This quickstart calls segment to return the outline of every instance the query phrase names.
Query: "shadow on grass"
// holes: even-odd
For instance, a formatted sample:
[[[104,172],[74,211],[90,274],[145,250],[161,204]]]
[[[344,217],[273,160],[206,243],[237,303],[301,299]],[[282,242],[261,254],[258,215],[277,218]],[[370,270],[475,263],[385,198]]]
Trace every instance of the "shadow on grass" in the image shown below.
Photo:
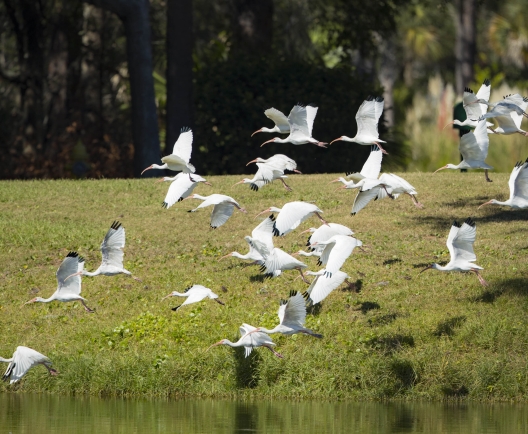
[[[363,284],[362,280],[359,279],[354,282],[349,284],[342,289],[343,292],[353,292],[358,293],[361,291]]]
[[[487,288],[477,295],[471,298],[470,301],[477,302],[492,303],[499,297],[503,295],[513,294],[514,295],[528,296],[528,278],[522,277],[517,278],[513,278],[496,281],[494,281],[491,288]]]
[[[404,347],[414,347],[414,339],[412,335],[407,335],[395,334],[397,335],[385,336],[380,336],[370,340],[369,345],[374,349],[386,354],[390,354],[400,350]]]
[[[415,385],[418,380],[417,374],[416,373],[411,362],[406,360],[395,360],[391,362],[390,368],[393,374],[399,382],[401,387],[405,389],[411,389]]]
[[[258,368],[261,361],[262,360],[260,354],[254,349],[248,357],[245,357],[245,347],[240,347],[235,349],[236,377],[236,387],[240,389],[251,389],[257,387],[259,382],[260,377]],[[263,350],[268,350],[264,348]]]
[[[383,261],[382,265],[391,265],[397,263],[401,263],[402,261],[402,260],[398,258],[393,258],[395,259],[390,259]]]
[[[366,301],[361,303],[359,309],[364,314],[371,310],[375,310],[380,309],[380,305],[378,303],[374,302],[370,302]]]
[[[433,334],[438,337],[443,335],[452,336],[455,334],[455,329],[459,327],[467,320],[467,316],[458,316],[446,320],[438,324]]]
[[[386,325],[391,323],[397,319],[400,315],[401,314],[395,313],[387,313],[389,314],[377,315],[369,319],[368,320],[368,324],[373,327],[378,326]]]
[[[259,282],[261,283],[265,281],[268,277],[267,275],[259,274],[258,275],[254,275],[249,278],[251,282]]]
[[[314,316],[318,316],[322,310],[322,304],[320,303],[316,303],[318,304],[311,304],[307,306],[306,311],[309,314]]]

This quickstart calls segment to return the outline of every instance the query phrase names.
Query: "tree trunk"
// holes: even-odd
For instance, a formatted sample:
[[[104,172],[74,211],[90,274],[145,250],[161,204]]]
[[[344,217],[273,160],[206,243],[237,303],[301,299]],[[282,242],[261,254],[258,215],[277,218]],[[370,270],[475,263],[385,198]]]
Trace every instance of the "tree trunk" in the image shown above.
[[[476,0],[454,0],[455,14],[456,39],[455,48],[455,52],[456,64],[455,69],[456,91],[460,96],[463,92],[464,88],[473,80],[473,68],[476,52]]]
[[[378,78],[384,90],[383,94],[384,100],[384,109],[383,114],[387,128],[394,127],[395,119],[393,95],[394,85],[399,75],[399,71],[397,57],[397,48],[392,36],[383,40],[380,36],[379,41],[379,49],[380,59],[378,71]]]
[[[130,82],[132,114],[131,123],[134,146],[134,176],[140,176],[141,171],[150,164],[159,161],[159,138],[158,121],[155,102],[151,40],[149,14],[149,0],[85,0],[93,5],[107,9],[119,16],[125,27],[128,69]],[[156,176],[155,172],[150,176]]]
[[[167,33],[166,52],[167,56],[166,85],[167,96],[166,107],[166,150],[171,150],[178,137],[182,127],[192,125],[193,116],[192,109],[192,68],[193,64],[192,53],[192,0],[167,0]]]

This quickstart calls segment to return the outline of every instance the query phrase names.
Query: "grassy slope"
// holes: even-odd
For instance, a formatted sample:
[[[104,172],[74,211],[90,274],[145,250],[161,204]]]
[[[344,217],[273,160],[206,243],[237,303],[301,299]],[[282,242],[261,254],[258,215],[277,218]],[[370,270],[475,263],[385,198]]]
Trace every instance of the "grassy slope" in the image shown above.
[[[448,397],[525,400],[528,395],[527,332],[526,212],[490,207],[477,211],[477,206],[491,198],[507,198],[507,174],[492,174],[493,183],[485,183],[482,173],[409,173],[404,175],[417,189],[425,210],[415,209],[408,197],[372,203],[355,217],[349,215],[354,193],[335,190],[337,184],[327,185],[332,175],[290,176],[293,193],[286,193],[277,182],[255,194],[246,185],[230,188],[240,177],[212,177],[213,188],[201,185],[195,191],[205,195],[218,191],[234,196],[248,211],[248,215],[236,212],[226,224],[215,231],[209,228],[209,208],[192,214],[184,212],[199,203],[191,199],[165,211],[160,205],[169,184],[154,184],[152,180],[2,182],[0,190],[0,354],[7,357],[17,345],[28,345],[49,356],[61,374],[51,379],[42,368],[33,370],[23,381],[22,390],[117,395],[238,395],[377,399],[391,397],[442,399]],[[371,247],[367,254],[356,251],[343,268],[361,286],[359,293],[337,289],[307,320],[307,326],[326,336],[320,341],[307,336],[273,337],[285,359],[280,360],[262,348],[245,360],[241,352],[224,346],[203,352],[211,344],[225,337],[236,341],[241,322],[273,327],[279,302],[291,289],[306,290],[295,272],[287,272],[277,279],[262,281],[257,267],[246,267],[237,259],[216,260],[232,250],[248,251],[244,238],[258,222],[253,216],[270,205],[279,206],[291,200],[315,201],[328,220],[350,226],[364,243]],[[55,271],[68,250],[78,250],[86,259],[86,268],[92,270],[99,264],[99,243],[112,220],[119,219],[126,228],[125,266],[144,281],[143,285],[125,276],[83,278],[83,294],[98,312],[90,316],[76,302],[23,305],[37,290],[46,298],[56,289]],[[490,287],[482,287],[474,275],[419,271],[432,261],[445,263],[449,257],[445,243],[452,219],[462,220],[472,215],[477,223],[476,255]],[[222,297],[225,307],[210,301],[185,307],[175,314],[169,309],[181,300],[159,300],[171,291],[184,288],[193,283],[206,284]],[[290,253],[304,246],[307,238],[299,232],[318,222],[314,219],[275,243]],[[317,270],[315,258],[304,258],[310,269]]]

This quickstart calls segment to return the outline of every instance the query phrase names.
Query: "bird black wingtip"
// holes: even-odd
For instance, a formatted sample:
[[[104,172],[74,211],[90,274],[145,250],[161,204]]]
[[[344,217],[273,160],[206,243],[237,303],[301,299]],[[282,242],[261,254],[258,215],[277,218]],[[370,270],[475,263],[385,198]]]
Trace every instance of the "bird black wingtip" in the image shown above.
[[[172,311],[176,311],[182,306],[180,305],[172,308],[171,309]]]
[[[452,224],[452,226],[459,228],[461,227],[461,224],[455,220],[454,220]]]
[[[384,97],[383,96],[380,96],[376,97],[375,101],[378,102],[382,102],[384,101]]]
[[[473,90],[468,87],[465,87],[464,90],[464,92],[473,94],[474,93]]]
[[[465,223],[470,226],[473,227],[477,226],[476,225],[475,221],[470,217],[469,217],[465,220],[464,224]]]
[[[252,183],[250,185],[250,189],[253,191],[258,191],[259,189],[259,188],[256,184]]]
[[[290,290],[289,297],[293,297],[297,295],[298,291],[294,290]]]
[[[375,98],[371,95],[368,95],[366,99],[366,101],[373,101],[374,99]]]
[[[274,215],[275,214],[270,214],[269,218],[271,221],[275,221],[276,219]]]
[[[190,127],[186,126],[185,126],[181,128],[180,133],[181,135],[181,133],[185,133],[191,131],[192,131]]]
[[[71,257],[76,258],[78,257],[78,253],[75,251],[70,251],[67,255],[66,257]]]
[[[114,221],[111,226],[111,229],[118,230],[120,228],[121,224],[119,221]]]
[[[491,84],[491,82],[489,78],[486,78],[483,83],[483,85],[487,86],[488,88]]]

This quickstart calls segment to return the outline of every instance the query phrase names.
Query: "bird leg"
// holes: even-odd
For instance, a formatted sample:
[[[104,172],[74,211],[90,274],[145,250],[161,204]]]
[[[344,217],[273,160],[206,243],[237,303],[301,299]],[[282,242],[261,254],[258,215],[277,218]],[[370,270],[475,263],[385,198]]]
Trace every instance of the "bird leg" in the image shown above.
[[[271,346],[267,345],[261,345],[264,347],[269,349],[273,354],[279,358],[281,358],[282,360],[283,357],[280,353],[276,352]]]
[[[484,172],[486,181],[489,182],[494,182],[489,178],[488,173],[488,169],[485,169]]]
[[[310,284],[310,283],[306,278],[303,273],[301,268],[298,268],[301,277],[305,283]]]
[[[300,174],[302,174],[302,172],[296,169],[294,169],[293,172]]]
[[[489,285],[480,274],[478,270],[474,269],[471,269],[470,271],[475,273],[476,274],[478,278],[480,283],[484,286],[489,286]]]
[[[303,329],[305,330],[300,330],[300,332],[306,334],[320,339],[324,337],[323,336],[322,334],[318,334],[314,332],[313,331],[308,329]]]
[[[379,148],[383,154],[389,155],[388,154],[388,153],[379,143],[375,142],[374,142]]]
[[[56,376],[58,375],[58,371],[53,368],[50,367],[44,364],[44,365],[47,369],[50,375],[52,376]]]
[[[327,148],[328,147],[324,145],[326,145],[329,143],[324,142],[318,142],[316,143],[315,144],[315,145],[323,148]]]
[[[320,219],[322,223],[328,226],[329,226],[327,221],[323,219],[319,213],[317,212],[313,213]]]
[[[224,303],[217,298],[214,299],[214,300],[221,305],[225,305],[225,303]]]
[[[130,277],[137,281],[142,283],[143,281],[137,277],[134,276],[130,274]]]
[[[411,198],[413,202],[413,203],[417,208],[422,209],[424,208],[423,204],[422,204],[416,199],[415,195],[414,195],[407,193]]]
[[[293,191],[285,182],[282,178],[279,178],[283,185],[286,190],[291,192],[292,191]]]
[[[388,196],[390,198],[394,200],[395,198],[393,194],[392,196],[391,192],[390,194],[386,187],[385,185],[382,185]]]
[[[84,300],[80,300],[82,304],[86,311],[86,312],[91,313],[95,313],[95,310],[88,307],[85,302]]]

